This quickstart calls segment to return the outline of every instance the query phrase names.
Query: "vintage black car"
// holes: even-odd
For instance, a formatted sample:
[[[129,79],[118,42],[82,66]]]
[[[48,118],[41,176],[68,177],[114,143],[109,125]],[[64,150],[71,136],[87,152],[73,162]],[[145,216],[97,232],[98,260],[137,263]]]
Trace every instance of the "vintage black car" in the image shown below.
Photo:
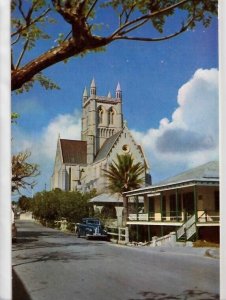
[[[78,237],[84,237],[87,239],[92,238],[96,238],[107,239],[108,237],[107,232],[104,228],[99,219],[95,218],[83,218],[81,223],[77,223],[75,226],[75,233],[77,236]]]

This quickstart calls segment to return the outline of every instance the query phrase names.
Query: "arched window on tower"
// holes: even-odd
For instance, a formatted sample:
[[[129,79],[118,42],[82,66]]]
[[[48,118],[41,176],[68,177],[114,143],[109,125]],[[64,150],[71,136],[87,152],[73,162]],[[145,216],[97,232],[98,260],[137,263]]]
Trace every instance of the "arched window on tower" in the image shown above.
[[[115,115],[113,108],[110,108],[109,113],[109,124],[114,124],[114,113]]]
[[[98,111],[98,120],[99,124],[103,123],[103,109],[101,106]]]

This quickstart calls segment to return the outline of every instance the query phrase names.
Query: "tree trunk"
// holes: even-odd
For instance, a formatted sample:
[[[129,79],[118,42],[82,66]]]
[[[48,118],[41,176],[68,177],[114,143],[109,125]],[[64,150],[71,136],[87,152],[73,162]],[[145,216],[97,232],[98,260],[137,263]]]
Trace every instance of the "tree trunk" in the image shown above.
[[[124,208],[123,221],[124,224],[125,226],[128,218],[128,198],[124,196],[123,197],[123,206]]]

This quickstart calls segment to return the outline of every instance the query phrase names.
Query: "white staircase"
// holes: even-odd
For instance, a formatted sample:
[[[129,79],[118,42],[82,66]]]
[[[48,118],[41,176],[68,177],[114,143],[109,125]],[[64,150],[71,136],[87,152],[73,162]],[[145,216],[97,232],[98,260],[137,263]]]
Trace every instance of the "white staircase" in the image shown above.
[[[192,238],[196,232],[196,219],[195,214],[194,214],[178,229],[176,233],[177,239],[178,240],[184,240],[186,241]]]

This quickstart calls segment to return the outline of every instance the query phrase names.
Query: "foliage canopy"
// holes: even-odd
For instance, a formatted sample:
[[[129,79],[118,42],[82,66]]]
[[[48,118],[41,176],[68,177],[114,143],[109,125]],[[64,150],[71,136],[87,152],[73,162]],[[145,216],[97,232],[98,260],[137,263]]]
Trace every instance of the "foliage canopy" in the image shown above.
[[[141,177],[144,173],[145,169],[141,162],[135,163],[134,164],[134,160],[131,155],[132,154],[123,154],[121,155],[117,154],[117,160],[112,162],[109,166],[109,170],[103,170],[105,175],[108,179],[109,183],[107,187],[110,191],[114,193],[118,193],[122,194],[124,192],[134,189],[139,188],[140,186],[144,181],[145,180]]]
[[[18,191],[21,189],[29,187],[33,187],[35,184],[34,178],[40,174],[38,170],[38,165],[36,164],[30,163],[28,160],[31,154],[30,152],[26,151],[24,152],[19,152],[19,153],[12,156],[12,183],[11,188],[12,192]]]
[[[59,87],[41,72],[47,68],[59,62],[66,61],[73,56],[84,55],[90,51],[100,51],[104,50],[106,46],[115,41],[120,40],[155,42],[173,38],[189,29],[194,28],[198,22],[202,22],[205,27],[209,26],[213,15],[217,15],[217,0],[103,0],[30,0],[26,1],[20,0],[11,0],[12,12],[12,85],[12,90],[17,90],[17,92],[27,91],[32,87],[34,82],[37,81],[43,86],[48,89],[58,88]],[[175,19],[173,32],[169,32],[168,20]],[[179,9],[181,12],[179,20],[176,13]],[[37,52],[37,47],[41,42],[40,53]],[[145,26],[147,34],[144,35],[142,30]],[[50,26],[54,26],[54,34]],[[63,25],[59,20],[63,21]]]
[[[123,196],[124,218],[126,222],[128,213],[128,205],[126,197],[122,193],[128,191],[139,188],[144,181],[143,174],[144,176],[145,166],[140,162],[136,163],[135,164],[131,154],[123,154],[121,155],[117,154],[117,160],[112,162],[109,166],[109,170],[103,170],[105,175],[108,179],[108,184],[107,188],[109,189],[111,193],[118,193]]]
[[[92,206],[89,202],[89,199],[95,195],[95,192],[93,190],[92,192],[83,194],[78,191],[69,192],[61,191],[60,189],[56,189],[52,191],[45,191],[36,193],[32,201],[32,211],[34,216],[38,219],[47,221],[52,222],[60,220],[64,218],[69,222],[75,223],[81,221],[81,218],[89,216],[92,212]]]

